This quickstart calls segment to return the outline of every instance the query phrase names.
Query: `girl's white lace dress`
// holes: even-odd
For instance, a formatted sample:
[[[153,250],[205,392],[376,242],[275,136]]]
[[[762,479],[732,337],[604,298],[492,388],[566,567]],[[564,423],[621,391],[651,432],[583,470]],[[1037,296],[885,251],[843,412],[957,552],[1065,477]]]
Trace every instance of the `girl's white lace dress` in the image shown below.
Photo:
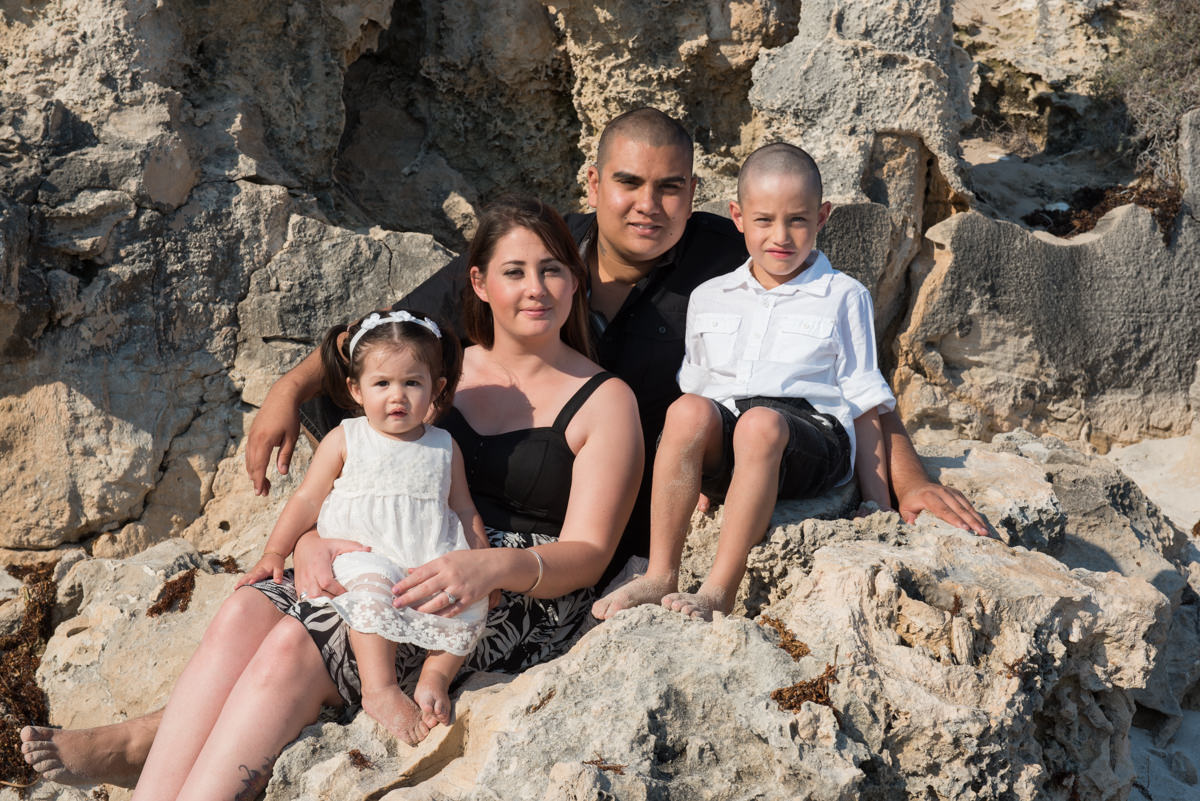
[[[409,571],[449,551],[469,548],[460,520],[447,504],[451,480],[452,440],[448,431],[427,425],[420,439],[410,442],[394,439],[372,429],[364,416],[342,421],[346,442],[346,461],[319,513],[317,528],[322,537],[350,539],[371,547],[372,551],[340,554],[333,562],[334,576],[348,591],[336,597],[311,600],[332,606],[355,631],[377,634],[395,642],[408,642],[430,650],[443,650],[462,655],[470,652],[482,630],[487,611],[487,599],[481,599],[453,618],[392,607],[391,587]]]

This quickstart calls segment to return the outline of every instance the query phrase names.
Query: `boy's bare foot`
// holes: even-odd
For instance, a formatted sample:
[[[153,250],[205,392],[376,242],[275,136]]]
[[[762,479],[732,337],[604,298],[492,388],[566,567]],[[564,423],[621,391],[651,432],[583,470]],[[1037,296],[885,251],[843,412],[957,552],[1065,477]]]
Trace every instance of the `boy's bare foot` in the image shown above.
[[[369,690],[364,689],[362,700],[363,710],[396,737],[414,747],[428,735],[429,728],[422,718],[422,711],[415,702],[404,693],[398,685],[392,684]]]
[[[451,722],[451,714],[452,706],[445,683],[436,678],[428,679],[422,674],[413,693],[413,699],[421,710],[423,723],[431,729],[438,724],[449,726]]]
[[[699,620],[711,621],[716,610],[728,615],[733,606],[734,596],[718,588],[714,589],[705,584],[695,593],[678,592],[669,594],[662,598],[662,605],[670,610],[679,612]]]
[[[26,762],[46,780],[65,785],[87,785],[103,783],[132,788],[136,783],[155,733],[161,712],[107,726],[75,730],[67,730],[38,726],[25,726],[20,733],[22,755]]]
[[[593,616],[601,620],[606,620],[622,610],[645,604],[656,604],[661,602],[667,594],[674,593],[677,588],[677,578],[673,575],[640,575],[593,603],[592,611]]]

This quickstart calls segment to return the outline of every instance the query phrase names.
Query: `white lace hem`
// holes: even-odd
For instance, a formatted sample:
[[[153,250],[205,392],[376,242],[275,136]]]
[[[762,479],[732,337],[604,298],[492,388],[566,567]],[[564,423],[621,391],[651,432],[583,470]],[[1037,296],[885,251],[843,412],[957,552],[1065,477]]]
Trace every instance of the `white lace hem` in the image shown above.
[[[333,563],[335,577],[348,591],[334,598],[315,598],[310,603],[332,606],[354,631],[379,635],[391,641],[410,643],[429,650],[441,650],[460,655],[469,654],[482,632],[487,612],[486,599],[481,599],[453,618],[419,612],[409,607],[397,609],[391,605],[393,597],[391,587],[406,575],[407,571],[385,557],[371,552],[356,552],[339,555]]]

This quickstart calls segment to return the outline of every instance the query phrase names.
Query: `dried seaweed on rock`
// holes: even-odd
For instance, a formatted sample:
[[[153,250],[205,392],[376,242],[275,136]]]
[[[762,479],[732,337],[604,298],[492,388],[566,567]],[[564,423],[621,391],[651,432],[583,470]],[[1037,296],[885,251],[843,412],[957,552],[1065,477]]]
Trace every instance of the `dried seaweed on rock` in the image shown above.
[[[609,762],[598,754],[591,760],[584,760],[583,764],[593,766],[602,771],[609,771],[623,776],[625,764],[621,764]]]
[[[204,554],[208,559],[210,566],[216,571],[231,574],[239,573],[240,571],[237,561],[234,557],[228,555],[221,557],[208,554]]]
[[[761,624],[775,629],[781,636],[779,647],[789,654],[796,661],[809,654],[811,650],[807,644],[801,641],[777,618],[765,615],[761,616]]]
[[[0,713],[0,776],[8,786],[23,788],[37,780],[37,775],[20,756],[20,727],[25,724],[46,725],[48,721],[48,708],[45,696],[36,683],[35,675],[45,644],[51,633],[51,616],[56,595],[56,585],[52,578],[53,564],[33,567],[9,567],[9,573],[25,582],[21,590],[25,601],[25,611],[20,625],[16,633],[0,637]]]
[[[806,701],[824,705],[836,711],[829,695],[829,686],[838,682],[837,673],[837,654],[835,649],[834,664],[827,664],[822,674],[812,679],[802,681],[788,687],[780,688],[772,692],[771,698],[776,701],[781,710],[792,711],[798,711]]]
[[[195,586],[195,575],[196,571],[193,567],[165,583],[154,604],[147,609],[146,613],[147,617],[155,617],[167,611],[176,611],[183,612],[188,608]]]
[[[358,749],[352,749],[346,753],[351,765],[361,771],[373,767],[374,763]]]

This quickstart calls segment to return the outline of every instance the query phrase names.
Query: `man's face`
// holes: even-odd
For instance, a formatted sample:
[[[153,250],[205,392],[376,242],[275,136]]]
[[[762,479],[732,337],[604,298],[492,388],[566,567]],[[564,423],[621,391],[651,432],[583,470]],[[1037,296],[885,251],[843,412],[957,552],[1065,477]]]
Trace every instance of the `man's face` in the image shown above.
[[[596,211],[600,247],[627,265],[649,267],[681,238],[690,214],[696,183],[691,171],[691,154],[680,148],[670,146],[656,147],[619,135],[607,144],[605,162],[588,168],[588,202]]]

